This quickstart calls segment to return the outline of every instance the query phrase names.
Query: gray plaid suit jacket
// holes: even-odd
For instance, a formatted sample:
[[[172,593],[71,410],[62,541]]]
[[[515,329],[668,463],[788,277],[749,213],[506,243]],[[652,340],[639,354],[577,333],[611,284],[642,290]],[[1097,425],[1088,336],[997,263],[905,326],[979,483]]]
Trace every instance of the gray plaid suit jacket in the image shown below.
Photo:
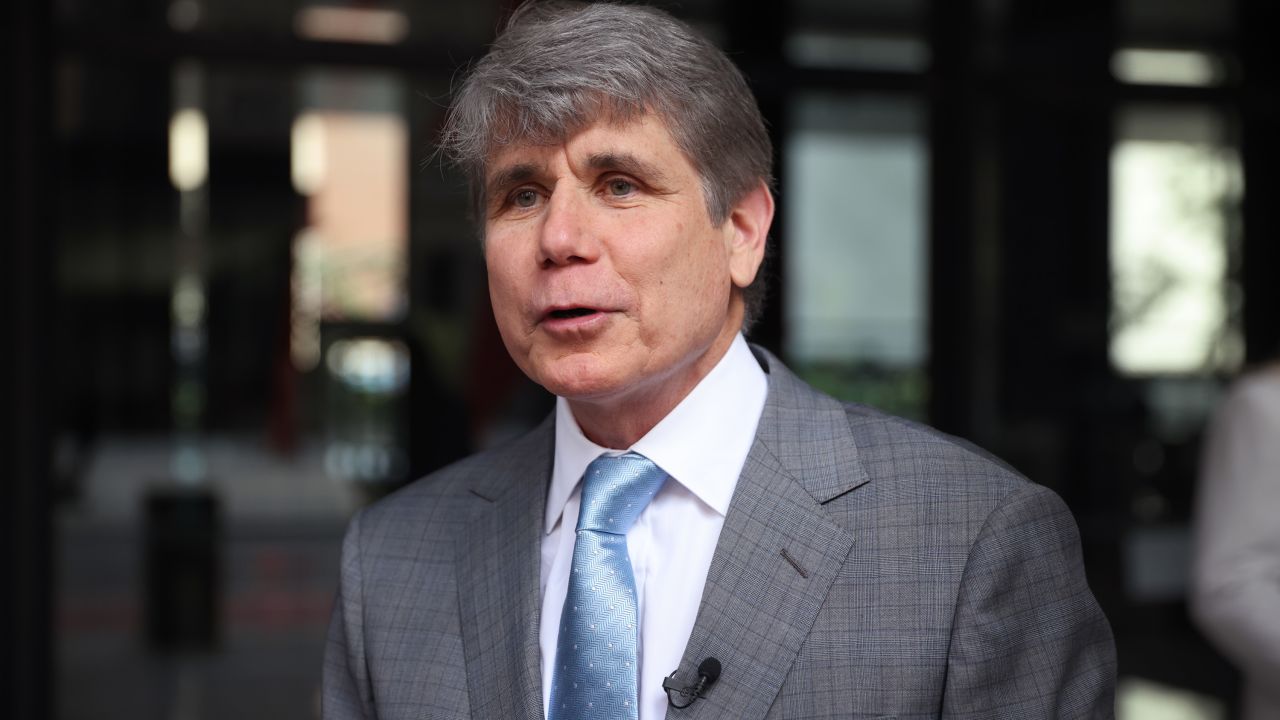
[[[697,619],[676,677],[690,683],[702,658],[718,657],[724,672],[705,698],[667,718],[1104,718],[1113,716],[1115,661],[1111,631],[1085,581],[1075,523],[1060,499],[972,447],[930,429],[859,406],[842,404],[806,386],[769,353],[753,349],[770,378],[766,406],[714,553]],[[512,445],[463,460],[365,509],[352,520],[344,545],[341,582],[326,651],[322,700],[324,718],[543,720],[538,631],[541,524],[552,462],[553,426],[550,420]]]

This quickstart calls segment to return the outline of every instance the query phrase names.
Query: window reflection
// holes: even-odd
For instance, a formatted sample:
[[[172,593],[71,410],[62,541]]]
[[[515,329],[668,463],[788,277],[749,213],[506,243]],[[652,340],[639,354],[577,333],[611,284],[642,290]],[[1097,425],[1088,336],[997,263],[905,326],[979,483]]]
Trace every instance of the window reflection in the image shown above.
[[[1222,57],[1204,51],[1139,48],[1122,48],[1112,56],[1112,75],[1121,82],[1192,86],[1209,86],[1221,84],[1226,76]]]
[[[842,68],[904,72],[922,72],[927,70],[929,62],[929,46],[916,36],[902,35],[833,32],[829,30],[811,30],[793,33],[786,38],[785,51],[788,59],[800,66],[823,68]]]
[[[298,10],[295,16],[295,32],[306,39],[381,44],[393,44],[401,42],[409,33],[409,21],[407,16],[398,10],[366,7],[345,7],[321,5],[309,5]]]
[[[1112,191],[1111,230],[1112,303],[1110,353],[1112,364],[1122,373],[1133,375],[1183,374],[1237,370],[1243,359],[1243,338],[1239,318],[1239,289],[1229,276],[1243,187],[1238,151],[1228,139],[1223,115],[1207,108],[1162,108],[1130,107],[1119,113],[1118,136],[1111,158]]]
[[[297,240],[316,244],[322,284],[322,314],[329,319],[357,318],[390,321],[403,315],[406,301],[404,277],[407,234],[408,129],[403,116],[394,113],[327,111],[304,112],[295,124],[293,135],[293,178],[296,189],[308,195],[308,226]]]
[[[329,426],[325,454],[325,468],[329,476],[339,480],[372,483],[401,478],[407,470],[408,459],[402,438],[403,404],[409,377],[409,351],[405,343],[373,337],[355,337],[336,341],[327,350],[325,363],[331,380],[328,401]]]
[[[786,352],[807,379],[839,397],[869,402],[908,415],[922,415],[924,403],[924,366],[927,358],[925,194],[926,151],[919,103],[908,98],[853,98],[813,94],[801,96],[794,106],[793,130],[786,147],[787,209]]]

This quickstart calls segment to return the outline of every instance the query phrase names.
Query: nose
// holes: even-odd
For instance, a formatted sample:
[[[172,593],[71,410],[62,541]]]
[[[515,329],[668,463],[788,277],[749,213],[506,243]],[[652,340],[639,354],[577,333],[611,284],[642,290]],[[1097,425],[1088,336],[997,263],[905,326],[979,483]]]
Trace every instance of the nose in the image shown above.
[[[593,263],[598,257],[598,244],[592,233],[589,218],[589,209],[584,201],[573,192],[562,190],[551,194],[543,219],[539,241],[539,262],[544,267],[563,266],[578,263]]]

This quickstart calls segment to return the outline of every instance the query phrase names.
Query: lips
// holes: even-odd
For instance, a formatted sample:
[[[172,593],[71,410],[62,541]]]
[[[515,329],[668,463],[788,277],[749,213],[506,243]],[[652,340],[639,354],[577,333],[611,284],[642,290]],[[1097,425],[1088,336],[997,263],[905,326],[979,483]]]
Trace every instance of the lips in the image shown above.
[[[537,325],[545,331],[567,339],[580,340],[586,336],[603,330],[612,314],[610,310],[590,305],[583,305],[568,303],[559,303],[545,308]]]
[[[557,322],[577,320],[608,311],[605,308],[591,303],[576,302],[572,300],[564,300],[557,302],[550,303],[544,306],[541,315],[541,320],[545,322]]]
[[[551,319],[570,319],[587,316],[600,311],[593,308],[583,307],[570,307],[572,308],[554,309],[550,310],[545,316]]]

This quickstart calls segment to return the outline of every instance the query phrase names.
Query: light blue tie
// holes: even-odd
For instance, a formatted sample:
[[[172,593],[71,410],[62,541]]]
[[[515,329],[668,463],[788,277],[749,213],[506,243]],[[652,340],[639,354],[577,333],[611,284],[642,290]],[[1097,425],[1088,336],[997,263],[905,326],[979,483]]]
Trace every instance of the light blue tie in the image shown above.
[[[592,462],[585,473],[570,578],[560,623],[548,719],[553,720],[634,720],[638,717],[637,616],[636,588],[625,535],[666,479],[667,474],[642,455],[630,453],[620,456],[601,456]]]

